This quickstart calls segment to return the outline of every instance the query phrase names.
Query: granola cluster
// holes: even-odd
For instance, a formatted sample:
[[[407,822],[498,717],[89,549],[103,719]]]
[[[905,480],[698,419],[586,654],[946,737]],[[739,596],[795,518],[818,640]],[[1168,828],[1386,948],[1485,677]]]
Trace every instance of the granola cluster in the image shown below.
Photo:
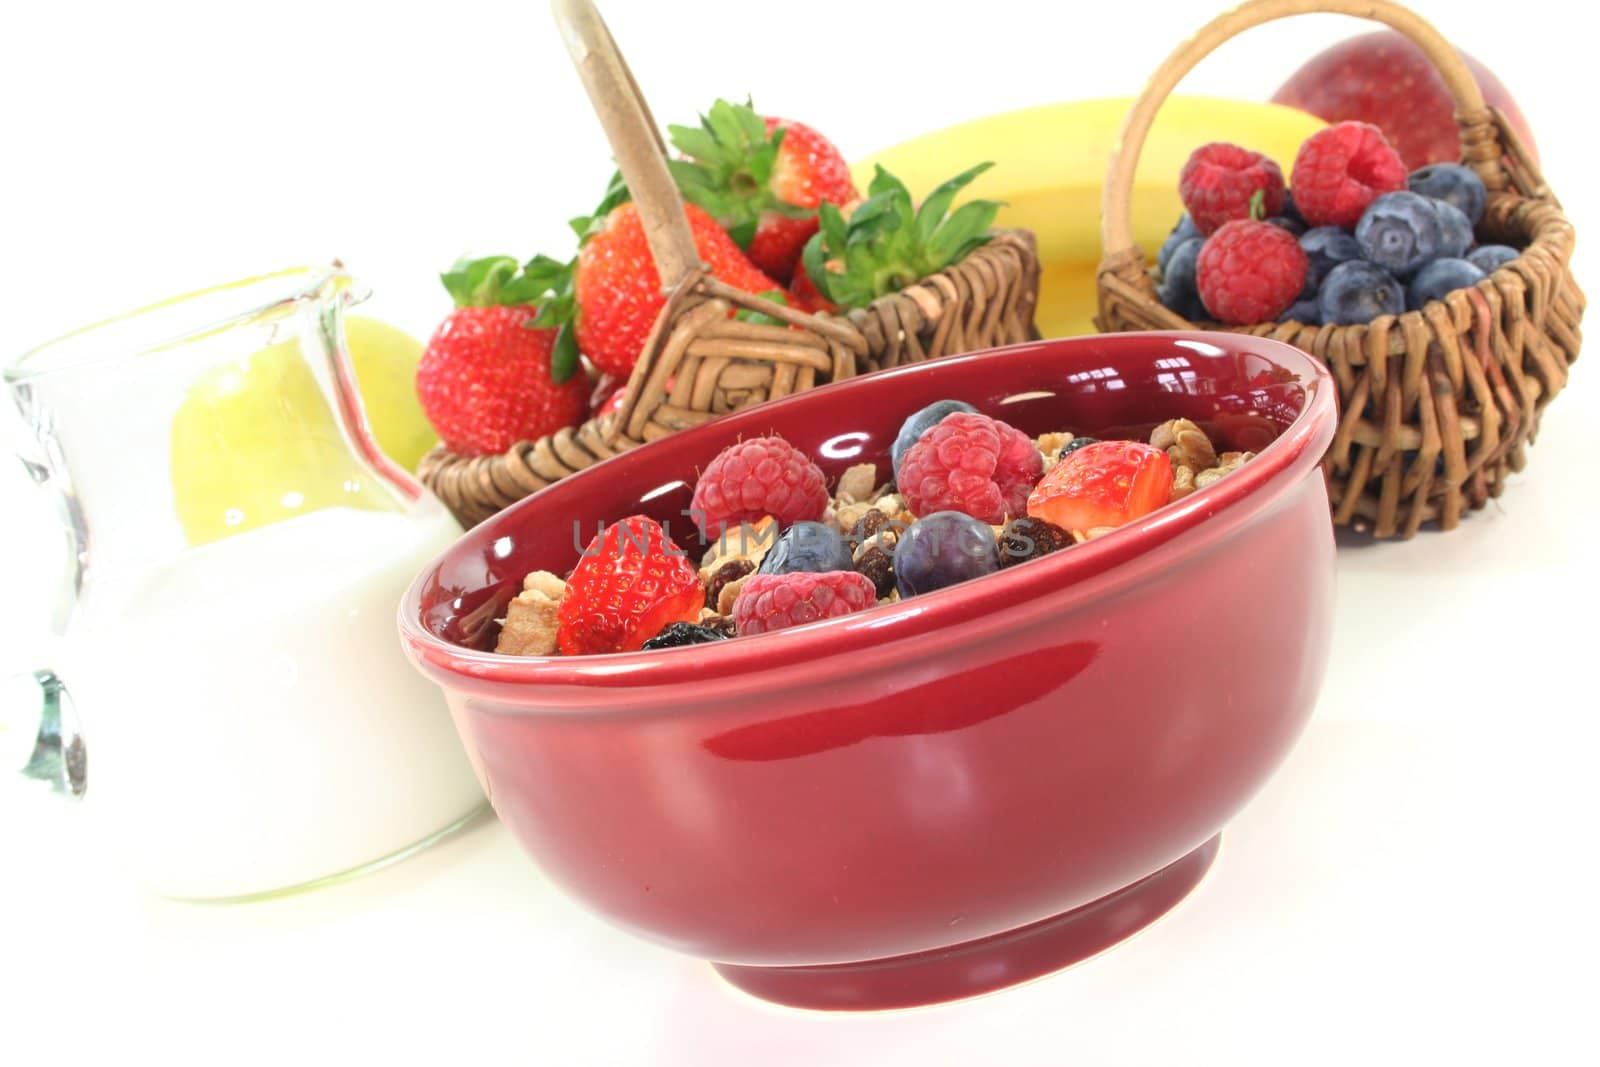
[[[1174,478],[1170,499],[1175,501],[1212,484],[1254,457],[1254,452],[1229,452],[1218,454],[1206,433],[1191,420],[1179,418],[1162,423],[1153,430],[1149,442],[1151,446],[1165,451],[1172,463]]]

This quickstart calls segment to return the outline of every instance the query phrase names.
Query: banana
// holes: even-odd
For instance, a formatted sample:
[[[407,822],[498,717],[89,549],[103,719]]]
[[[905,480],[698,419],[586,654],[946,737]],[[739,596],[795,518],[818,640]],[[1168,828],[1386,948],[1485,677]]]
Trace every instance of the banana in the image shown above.
[[[1112,98],[1041,105],[982,118],[919,136],[854,163],[851,170],[857,186],[865,190],[877,164],[899,176],[919,198],[959,171],[988,159],[997,164],[965,189],[960,199],[987,198],[1004,202],[996,225],[1029,229],[1036,235],[1043,269],[1037,324],[1046,337],[1094,333],[1091,321],[1095,308],[1095,270],[1101,257],[1100,198],[1110,154],[1132,99]],[[1194,148],[1212,141],[1231,141],[1262,152],[1288,172],[1301,142],[1326,123],[1306,113],[1280,106],[1217,98],[1176,96],[1164,102],[1140,155],[1132,198],[1132,224],[1136,243],[1152,258],[1184,209],[1178,194],[1178,174]]]

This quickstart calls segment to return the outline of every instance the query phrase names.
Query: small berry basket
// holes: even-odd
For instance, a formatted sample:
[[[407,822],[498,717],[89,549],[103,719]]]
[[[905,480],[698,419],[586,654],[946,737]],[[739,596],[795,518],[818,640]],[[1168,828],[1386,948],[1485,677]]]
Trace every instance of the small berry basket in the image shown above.
[[[1578,356],[1584,299],[1569,269],[1575,231],[1517,137],[1498,112],[1486,106],[1474,78],[1452,46],[1426,20],[1387,0],[1253,0],[1223,14],[1177,48],[1158,69],[1128,114],[1105,183],[1102,220],[1104,256],[1098,271],[1098,328],[1104,332],[1214,328],[1254,334],[1294,344],[1327,364],[1337,382],[1342,411],[1339,430],[1324,461],[1335,523],[1383,537],[1409,538],[1428,520],[1451,530],[1466,509],[1479,509],[1502,491],[1508,471],[1522,470],[1543,409],[1566,383],[1569,366]],[[1284,17],[1311,12],[1341,13],[1382,22],[1415,41],[1439,71],[1455,99],[1464,160],[1488,190],[1478,237],[1521,249],[1520,255],[1472,285],[1398,315],[1382,315],[1365,324],[1310,326],[1288,321],[1228,327],[1194,322],[1163,306],[1142,250],[1132,243],[1130,194],[1138,156],[1155,114],[1182,77],[1215,48],[1246,29]]]
[[[736,410],[868,371],[959,353],[1022,342],[1037,336],[1033,321],[1040,272],[1033,235],[1022,230],[994,230],[989,240],[948,268],[862,307],[839,314],[810,314],[732,287],[712,276],[700,262],[680,193],[669,172],[665,147],[645,102],[605,24],[589,0],[555,0],[554,9],[563,36],[644,223],[657,272],[667,284],[665,304],[626,385],[621,407],[536,441],[521,441],[503,454],[468,457],[437,448],[420,463],[419,477],[469,526],[568,475],[621,452]]]

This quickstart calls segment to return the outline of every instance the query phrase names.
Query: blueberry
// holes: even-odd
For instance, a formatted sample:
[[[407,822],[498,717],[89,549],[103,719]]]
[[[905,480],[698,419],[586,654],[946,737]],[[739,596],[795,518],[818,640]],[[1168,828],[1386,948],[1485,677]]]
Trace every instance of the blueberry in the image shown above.
[[[1318,299],[1313,296],[1308,298],[1302,298],[1292,305],[1279,317],[1280,321],[1291,322],[1298,322],[1304,325],[1321,325],[1321,316]]]
[[[1486,189],[1480,178],[1469,167],[1452,163],[1436,163],[1413,171],[1408,178],[1408,187],[1411,191],[1427,197],[1451,203],[1467,217],[1470,226],[1474,226],[1481,220],[1486,202]]]
[[[1205,242],[1205,238],[1195,237],[1184,242],[1174,251],[1167,264],[1159,290],[1160,301],[1169,309],[1190,320],[1209,319],[1198,294],[1196,279],[1196,268],[1198,256]]]
[[[1183,214],[1165,241],[1158,255],[1158,266],[1164,272],[1173,253],[1179,246],[1188,240],[1203,236],[1188,214]]]
[[[1300,237],[1300,244],[1308,259],[1307,288],[1305,295],[1314,295],[1329,271],[1339,263],[1364,258],[1361,246],[1351,234],[1338,226],[1324,226],[1311,229]]]
[[[1283,204],[1280,212],[1281,216],[1300,223],[1302,227],[1306,226],[1306,221],[1298,209],[1293,196],[1292,190],[1286,190],[1284,195]]]
[[[1483,245],[1472,251],[1466,258],[1471,263],[1487,274],[1519,257],[1520,253],[1517,249],[1504,245]]]
[[[1442,226],[1443,237],[1439,254],[1439,258],[1459,258],[1464,256],[1474,243],[1472,225],[1465,214],[1450,202],[1436,199],[1434,203],[1439,215]]]
[[[992,529],[988,524],[959,512],[942,510],[920,518],[900,535],[894,551],[894,569],[898,591],[903,599],[998,571],[999,567],[998,549]]]
[[[667,626],[656,636],[646,641],[640,648],[644,651],[677,647],[726,640],[728,635],[709,627],[678,621]]]
[[[1267,223],[1278,227],[1298,237],[1306,231],[1304,223],[1286,216],[1274,216],[1264,219]]]
[[[1091,444],[1099,443],[1099,439],[1088,436],[1078,436],[1071,440],[1058,451],[1057,462],[1072,452]]]
[[[768,551],[757,572],[769,575],[803,572],[816,573],[855,569],[851,552],[840,533],[830,526],[817,522],[801,521],[795,523],[783,532],[774,546]]]
[[[959,412],[977,413],[977,409],[971,405],[961,401],[948,399],[937,401],[918,411],[904,421],[898,432],[892,447],[892,461],[894,473],[898,475],[903,456],[920,438],[924,432],[931,428],[948,415]]]
[[[1355,236],[1368,260],[1394,275],[1410,273],[1438,255],[1443,241],[1443,227],[1434,201],[1412,192],[1393,192],[1378,197],[1369,205],[1356,227]]]
[[[1381,315],[1402,313],[1405,307],[1403,288],[1395,278],[1378,266],[1363,260],[1355,260],[1339,264],[1330,271],[1319,290],[1318,301],[1322,323],[1337,325],[1366,323]]]
[[[1412,280],[1407,291],[1408,307],[1413,310],[1419,309],[1430,301],[1440,299],[1450,292],[1473,285],[1485,278],[1485,273],[1466,259],[1456,258],[1440,258],[1423,266]]]

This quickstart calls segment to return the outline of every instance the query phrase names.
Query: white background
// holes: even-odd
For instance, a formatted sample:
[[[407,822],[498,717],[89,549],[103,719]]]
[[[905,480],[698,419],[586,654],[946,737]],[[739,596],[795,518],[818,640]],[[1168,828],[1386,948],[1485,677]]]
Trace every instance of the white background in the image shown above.
[[[83,848],[69,811],[0,782],[0,1060],[53,1048],[67,1062],[118,1062],[140,1049],[169,1063],[467,1061],[497,1054],[545,1064],[673,1064],[1574,1062],[1596,1054],[1588,1030],[1598,938],[1589,875],[1594,838],[1595,444],[1600,398],[1585,359],[1505,498],[1452,534],[1342,551],[1336,648],[1317,718],[1289,763],[1228,832],[1215,872],[1180,909],[1125,947],[1054,978],[966,1004],[871,1017],[824,1017],[769,1008],[728,991],[703,964],[651,949],[601,925],[549,886],[492,822],[400,868],[348,885],[271,904],[198,909],[141,897]],[[610,169],[601,135],[540,3],[146,2],[7,5],[0,21],[0,355],[149,300],[290,263],[338,255],[378,293],[371,310],[424,336],[447,305],[434,276],[461,251],[566,254],[565,218],[590,206]],[[960,118],[1056,99],[1132,94],[1167,51],[1214,12],[1190,3],[633,3],[611,0],[605,11],[662,121],[685,121],[720,94],[823,128],[853,157]],[[1503,77],[1532,121],[1549,176],[1583,235],[1598,232],[1592,38],[1558,0],[1483,3],[1418,0],[1415,6]],[[0,614],[0,672],[31,666],[58,549],[49,513],[12,466],[0,467],[0,526],[9,608]],[[1263,99],[1302,60],[1359,24],[1317,17],[1271,26],[1225,48],[1186,84],[1186,90]]]

